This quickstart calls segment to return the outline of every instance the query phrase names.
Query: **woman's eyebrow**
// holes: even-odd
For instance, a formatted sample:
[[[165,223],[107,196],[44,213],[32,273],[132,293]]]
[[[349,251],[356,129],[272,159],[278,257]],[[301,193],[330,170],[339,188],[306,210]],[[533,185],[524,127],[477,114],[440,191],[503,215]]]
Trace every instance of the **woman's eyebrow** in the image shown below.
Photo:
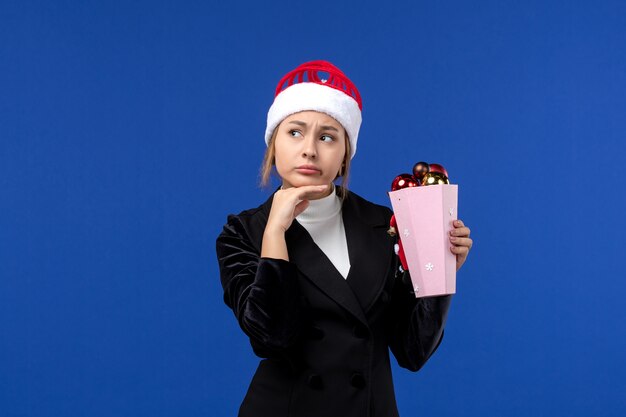
[[[307,127],[307,123],[304,122],[299,120],[291,120],[287,123],[294,124],[295,124],[302,127]],[[319,127],[323,130],[329,130],[337,132],[339,131],[336,127],[329,125],[323,125]]]

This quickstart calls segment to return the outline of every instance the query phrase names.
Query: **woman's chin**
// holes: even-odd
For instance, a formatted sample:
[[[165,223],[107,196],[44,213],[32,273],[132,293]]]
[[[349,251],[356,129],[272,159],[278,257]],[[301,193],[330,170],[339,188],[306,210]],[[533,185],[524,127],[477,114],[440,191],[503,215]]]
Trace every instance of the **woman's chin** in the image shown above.
[[[322,185],[327,185],[331,182],[321,178],[317,177],[318,178],[299,178],[291,179],[291,181],[283,182],[286,189],[288,186],[297,187],[307,186]]]

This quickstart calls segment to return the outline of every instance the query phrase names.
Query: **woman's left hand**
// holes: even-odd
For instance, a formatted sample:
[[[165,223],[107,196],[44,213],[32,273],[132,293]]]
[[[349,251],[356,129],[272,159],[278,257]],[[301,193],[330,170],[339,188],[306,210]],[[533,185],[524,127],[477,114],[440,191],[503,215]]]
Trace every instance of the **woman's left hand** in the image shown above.
[[[450,242],[454,245],[450,247],[451,252],[456,255],[456,270],[459,270],[466,260],[473,243],[472,239],[469,238],[470,234],[470,229],[464,225],[460,219],[453,222],[454,229],[450,231]]]

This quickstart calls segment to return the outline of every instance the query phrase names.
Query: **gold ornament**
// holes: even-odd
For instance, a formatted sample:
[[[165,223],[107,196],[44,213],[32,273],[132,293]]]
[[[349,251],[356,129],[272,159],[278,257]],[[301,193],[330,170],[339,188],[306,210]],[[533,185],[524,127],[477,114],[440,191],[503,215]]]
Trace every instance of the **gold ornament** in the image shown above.
[[[422,181],[422,186],[446,184],[451,184],[447,176],[441,173],[437,172],[429,172],[424,175]]]

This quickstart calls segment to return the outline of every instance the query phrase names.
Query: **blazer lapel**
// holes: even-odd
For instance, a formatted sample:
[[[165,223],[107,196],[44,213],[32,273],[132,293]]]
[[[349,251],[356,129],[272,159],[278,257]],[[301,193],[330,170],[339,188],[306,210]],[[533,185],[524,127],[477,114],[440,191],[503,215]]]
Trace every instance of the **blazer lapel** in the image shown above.
[[[365,314],[382,292],[393,255],[393,240],[387,233],[389,219],[381,211],[370,203],[350,191],[342,206],[342,213],[351,267],[347,279],[344,279],[321,249],[317,246],[304,227],[294,220],[285,236],[291,262],[295,263],[308,280],[364,324],[368,324]],[[257,210],[253,227],[256,242],[260,251],[262,236],[272,204],[273,195]]]
[[[385,217],[379,209],[374,209],[373,205],[350,192],[343,205],[342,213],[347,240],[351,268],[347,278],[347,282],[356,296],[363,310],[367,312],[383,290],[387,275],[391,269],[394,240],[387,233],[389,219]]]
[[[315,243],[304,227],[295,220],[286,233],[286,239],[289,252],[290,261],[295,263],[306,278],[328,296],[353,315],[360,320],[363,324],[368,324],[360,304],[351,288],[324,253]]]

